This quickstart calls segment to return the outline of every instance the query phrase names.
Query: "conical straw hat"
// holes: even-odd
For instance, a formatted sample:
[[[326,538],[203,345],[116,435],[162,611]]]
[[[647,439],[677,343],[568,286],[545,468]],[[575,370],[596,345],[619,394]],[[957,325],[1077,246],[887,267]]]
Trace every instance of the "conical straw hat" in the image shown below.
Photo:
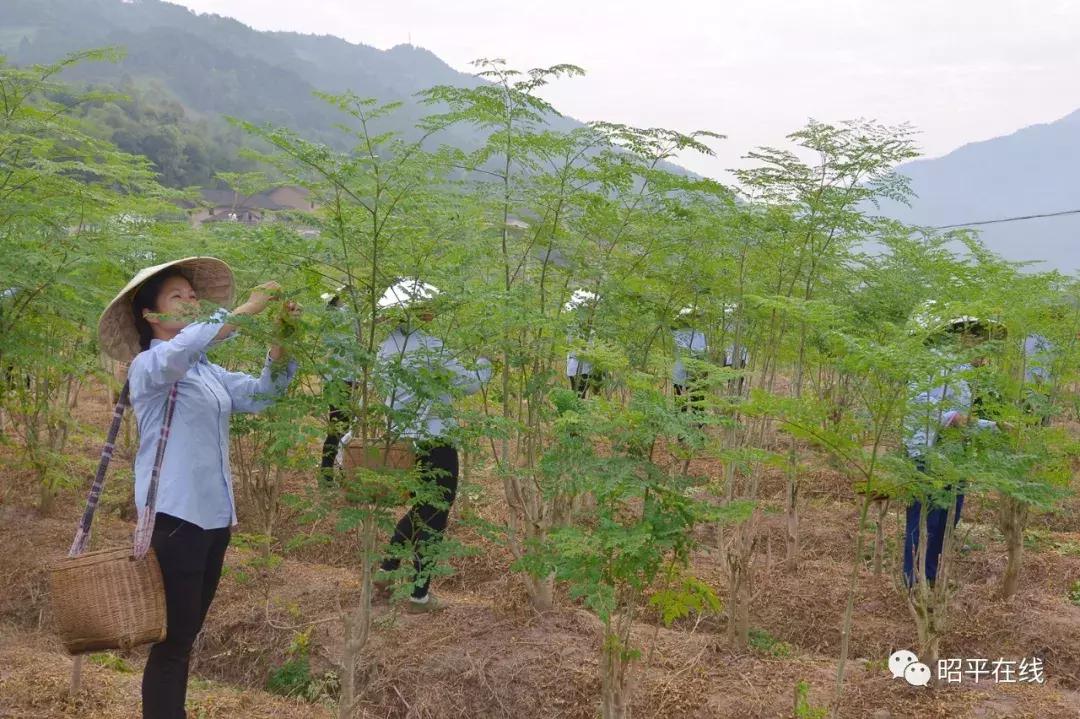
[[[141,350],[138,333],[133,315],[132,300],[138,289],[155,274],[172,267],[181,267],[189,277],[198,299],[224,306],[232,306],[235,286],[232,271],[226,263],[214,257],[191,257],[141,269],[110,303],[101,316],[98,330],[101,349],[112,358],[129,363]]]

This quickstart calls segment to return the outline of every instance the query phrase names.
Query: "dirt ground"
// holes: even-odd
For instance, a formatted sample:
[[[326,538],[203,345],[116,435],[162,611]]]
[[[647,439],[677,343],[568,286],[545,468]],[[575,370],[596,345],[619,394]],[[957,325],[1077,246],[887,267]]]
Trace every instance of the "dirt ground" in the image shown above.
[[[356,716],[401,719],[428,717],[539,717],[585,719],[598,716],[600,623],[563,594],[555,610],[542,615],[531,610],[505,551],[461,519],[468,514],[501,520],[501,488],[478,472],[463,491],[451,523],[451,535],[472,552],[453,560],[454,575],[437,581],[435,589],[450,607],[434,616],[415,616],[381,606],[361,673],[367,689]],[[1069,588],[1080,579],[1080,501],[1071,498],[1060,511],[1033,520],[1019,594],[1007,603],[994,596],[1006,562],[1004,546],[987,503],[970,497],[960,532],[970,531],[959,562],[952,626],[943,644],[943,657],[1042,659],[1046,683],[964,683],[917,688],[891,676],[885,663],[892,650],[917,647],[915,628],[888,568],[878,578],[867,565],[860,578],[842,716],[858,719],[1029,717],[1033,719],[1080,717],[1080,607],[1069,601]],[[632,673],[634,717],[792,718],[795,685],[806,682],[811,706],[827,706],[832,693],[840,647],[840,626],[857,527],[856,498],[841,476],[823,467],[809,476],[802,514],[802,563],[795,574],[783,569],[783,516],[768,515],[756,561],[753,648],[732,651],[723,616],[698,617],[665,629],[645,614],[634,633],[644,652]],[[342,635],[337,608],[355,602],[359,590],[350,536],[339,536],[331,544],[286,551],[280,565],[260,573],[250,568],[253,551],[236,545],[228,550],[226,575],[195,653],[188,714],[191,719],[336,717],[330,704],[282,697],[265,691],[270,672],[283,664],[298,633],[310,627],[310,673],[318,676],[333,669]],[[85,661],[82,692],[67,696],[72,661],[51,633],[44,568],[66,552],[82,504],[82,489],[63,492],[51,517],[42,517],[33,508],[35,493],[30,475],[14,465],[17,450],[8,442],[0,452],[0,718],[122,718],[138,716],[139,683],[145,648],[119,658]],[[108,414],[103,391],[88,391],[78,413],[89,429],[74,442],[72,473],[90,476]],[[96,546],[122,545],[128,541],[132,525],[120,518],[128,487],[114,474],[95,528]],[[720,556],[704,549],[694,555],[694,570],[725,597],[725,578]],[[287,509],[280,526],[282,538],[302,530]],[[778,508],[784,491],[779,478],[767,483],[767,494]],[[885,525],[891,543],[898,533],[896,508]],[[312,479],[293,475],[289,488],[301,491]],[[121,447],[116,466],[130,462]]]

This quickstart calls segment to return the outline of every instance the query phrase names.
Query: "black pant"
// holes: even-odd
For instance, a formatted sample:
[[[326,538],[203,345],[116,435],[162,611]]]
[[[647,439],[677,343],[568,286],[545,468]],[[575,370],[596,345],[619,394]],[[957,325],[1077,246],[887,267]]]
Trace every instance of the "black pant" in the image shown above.
[[[569,377],[572,390],[576,392],[581,399],[586,399],[590,389],[595,393],[598,389],[601,379],[600,375],[592,375],[585,373]]]
[[[167,616],[167,635],[164,641],[153,645],[144,671],[142,685],[143,719],[187,719],[184,708],[191,650],[215,594],[221,574],[225,552],[231,537],[230,528],[205,530],[191,523],[163,513],[157,513],[151,543],[160,564],[164,582]]]
[[[415,599],[421,599],[427,595],[430,583],[430,577],[425,570],[430,570],[431,560],[426,551],[430,545],[441,539],[447,525],[449,512],[456,495],[459,471],[458,451],[453,447],[438,441],[417,444],[417,462],[425,482],[433,482],[441,491],[443,502],[438,506],[421,501],[410,508],[397,524],[391,543],[400,546],[410,543],[414,546],[414,563],[417,579],[412,595]],[[393,571],[399,568],[399,559],[391,558],[382,562],[382,568],[387,571]]]
[[[673,384],[676,400],[676,404],[682,412],[692,412],[698,416],[703,415],[705,411],[703,404],[705,402],[706,396],[704,392],[699,391],[691,393],[690,389],[687,385],[677,384]],[[704,423],[698,422],[697,425],[700,430],[704,428]],[[695,380],[688,380],[688,382]]]
[[[925,580],[932,585],[936,580],[939,560],[943,550],[948,518],[949,507],[932,504],[927,508],[927,550],[925,566]],[[920,539],[920,517],[922,509],[922,500],[915,500],[907,507],[906,518],[904,556],[904,573],[906,584],[909,588],[914,585],[916,563]],[[955,499],[955,511],[953,524],[954,528],[959,521],[964,501],[963,485],[961,485]],[[919,472],[927,473],[925,461],[916,459],[915,464]],[[949,491],[952,487],[946,487],[944,491]]]
[[[320,479],[326,483],[332,482],[334,463],[341,438],[349,426],[351,417],[347,409],[335,406],[332,402],[329,406],[329,429],[323,445],[320,474]],[[353,382],[345,382],[344,385],[351,390]]]

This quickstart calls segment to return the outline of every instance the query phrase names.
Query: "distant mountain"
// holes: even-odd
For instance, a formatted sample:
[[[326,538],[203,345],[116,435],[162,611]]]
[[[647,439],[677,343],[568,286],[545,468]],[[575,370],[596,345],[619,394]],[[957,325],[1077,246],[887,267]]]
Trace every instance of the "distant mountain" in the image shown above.
[[[331,36],[257,31],[233,19],[196,12],[162,0],[0,0],[0,54],[16,65],[53,62],[74,51],[111,46],[123,47],[127,55],[118,63],[84,63],[65,75],[67,80],[117,87],[133,100],[90,111],[96,123],[123,149],[151,157],[166,184],[177,186],[210,184],[215,171],[245,169],[251,166],[235,156],[243,137],[223,122],[223,115],[288,127],[307,138],[343,149],[351,145],[336,126],[345,115],[314,95],[315,91],[337,93],[350,90],[362,97],[373,97],[384,103],[403,102],[403,107],[389,118],[371,123],[374,133],[397,129],[407,138],[416,137],[415,122],[438,109],[423,107],[414,96],[417,91],[439,85],[474,87],[485,81],[452,68],[428,50],[403,44],[384,51]],[[458,125],[440,133],[433,143],[447,143],[468,151],[479,146],[483,137],[474,127]],[[551,116],[548,126],[565,131],[582,125],[571,118]],[[693,174],[666,163],[666,168],[679,173]]]
[[[243,138],[220,120],[224,114],[293,128],[308,138],[343,148],[343,137],[334,126],[343,116],[312,93],[317,90],[336,92],[348,90],[386,102],[401,101],[406,105],[389,127],[410,134],[415,121],[427,112],[411,97],[416,91],[439,84],[475,86],[482,80],[451,68],[430,51],[404,44],[385,51],[333,37],[283,32],[259,32],[233,19],[196,13],[181,6],[156,0],[0,0],[0,53],[16,64],[54,61],[73,51],[119,45],[128,51],[121,63],[86,63],[71,73],[71,80],[113,85],[136,98],[125,105],[96,109],[93,118],[122,148],[149,156],[158,166],[164,182],[174,185],[209,185],[216,170],[246,169],[235,153]],[[1008,136],[964,146],[943,157],[912,162],[899,169],[910,177],[918,197],[911,208],[886,203],[884,214],[915,224],[934,226],[1080,208],[1080,111],[1052,123],[1025,128]],[[1009,259],[1046,260],[1044,266],[1072,272],[1080,268],[1080,215],[979,227],[988,246]],[[466,149],[476,148],[482,137],[472,128],[459,125],[438,139]],[[565,130],[580,124],[569,118],[556,118],[551,125]]]
[[[53,62],[74,51],[107,46],[123,47],[127,56],[119,63],[85,63],[66,75],[69,81],[111,85],[136,96],[138,108],[126,107],[128,118],[107,117],[106,125],[144,123],[137,141],[130,138],[133,132],[116,134],[123,148],[152,155],[146,148],[172,141],[176,134],[146,139],[146,123],[176,121],[176,106],[180,106],[179,134],[200,134],[196,123],[210,122],[215,136],[227,134],[219,118],[224,115],[294,128],[307,138],[344,148],[344,137],[334,125],[345,117],[312,93],[352,91],[361,96],[406,103],[387,124],[375,125],[377,132],[392,128],[411,134],[416,120],[431,111],[418,105],[412,95],[419,90],[441,84],[474,87],[482,80],[454,70],[431,52],[406,44],[385,51],[333,37],[283,32],[259,32],[235,20],[214,15],[198,14],[181,6],[157,0],[2,0],[0,19],[0,53],[18,65]],[[462,125],[442,134],[438,140],[467,149],[478,146],[480,134]],[[201,180],[207,173],[187,172],[179,168],[162,169],[163,177],[174,184]],[[216,148],[179,148],[178,152],[213,153]],[[558,119],[556,126],[574,126],[573,120]]]
[[[897,169],[911,179],[918,197],[910,208],[892,204],[883,206],[883,214],[914,224],[937,226],[1080,209],[1080,114],[1079,110],[1054,122],[1030,126],[1006,136],[966,145],[942,157],[911,162]],[[1071,274],[1080,269],[1080,214],[1059,217],[977,226],[982,238],[988,247],[1010,260],[1043,260],[1035,269],[1058,269]]]

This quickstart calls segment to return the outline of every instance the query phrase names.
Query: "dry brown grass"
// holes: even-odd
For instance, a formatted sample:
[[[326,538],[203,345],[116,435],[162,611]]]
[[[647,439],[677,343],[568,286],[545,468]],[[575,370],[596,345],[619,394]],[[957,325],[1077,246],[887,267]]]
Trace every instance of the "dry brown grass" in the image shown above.
[[[368,687],[358,716],[389,719],[510,717],[591,718],[597,714],[599,621],[563,595],[556,610],[543,616],[530,610],[520,583],[509,570],[510,556],[462,520],[469,513],[498,524],[502,519],[501,487],[479,475],[477,496],[459,503],[451,526],[454,537],[475,552],[452,561],[456,573],[435,585],[450,607],[436,616],[412,616],[381,606],[362,671]],[[792,716],[792,690],[800,680],[809,683],[811,703],[825,705],[831,695],[840,640],[839,627],[856,526],[855,499],[848,481],[824,462],[815,460],[804,477],[807,489],[802,509],[803,563],[795,575],[782,571],[783,516],[770,514],[764,523],[752,625],[790,646],[783,652],[729,649],[723,619],[687,620],[665,629],[647,615],[634,631],[646,652],[632,672],[637,717],[785,718]],[[858,591],[843,716],[855,719],[1022,717],[1061,719],[1080,715],[1080,610],[1065,598],[1070,584],[1080,578],[1080,558],[1049,545],[1027,554],[1020,594],[1008,603],[994,597],[1004,563],[1004,546],[990,528],[991,513],[974,500],[965,509],[965,523],[975,520],[976,548],[960,556],[953,628],[945,638],[944,654],[964,657],[1043,656],[1048,685],[989,685],[917,689],[891,678],[881,663],[894,648],[915,646],[915,631],[889,577],[863,572]],[[338,535],[331,544],[294,551],[278,568],[241,582],[235,570],[245,568],[251,551],[230,548],[225,578],[197,650],[189,716],[195,718],[331,717],[326,707],[275,697],[263,691],[269,671],[282,663],[296,631],[312,623],[312,669],[317,673],[333,668],[339,649],[338,607],[356,601],[358,589],[352,538]],[[0,469],[0,696],[0,716],[40,719],[59,717],[112,718],[136,716],[143,649],[129,655],[134,674],[87,664],[82,695],[66,697],[71,661],[49,635],[43,568],[66,550],[82,501],[74,490],[63,494],[54,517],[41,518],[31,509],[33,486],[15,470]],[[1039,526],[1061,545],[1080,545],[1075,511],[1039,519]],[[117,517],[118,502],[99,516],[96,543],[126,544],[131,526]],[[694,556],[694,569],[723,596],[726,583],[717,557],[705,547]],[[764,485],[767,502],[777,508],[783,496],[783,474],[770,472]],[[88,424],[107,415],[105,403],[86,394],[79,410]],[[99,449],[91,437],[75,444],[91,462]],[[703,475],[719,471],[715,463],[696,459],[690,470]],[[297,473],[287,479],[292,490],[303,490],[313,479]],[[282,534],[301,531],[294,516],[283,517]],[[896,536],[896,511],[889,515],[888,535]],[[10,447],[0,447],[0,458],[12,456]]]

